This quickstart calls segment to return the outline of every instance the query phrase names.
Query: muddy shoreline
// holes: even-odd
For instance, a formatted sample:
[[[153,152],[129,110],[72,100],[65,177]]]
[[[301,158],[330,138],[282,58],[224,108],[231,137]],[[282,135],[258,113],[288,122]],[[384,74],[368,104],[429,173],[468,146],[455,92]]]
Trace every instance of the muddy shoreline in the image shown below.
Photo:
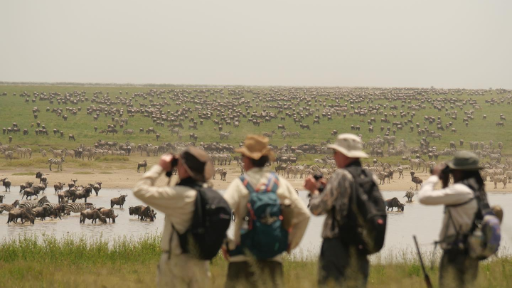
[[[114,189],[131,189],[142,176],[144,172],[138,173],[133,169],[119,169],[109,172],[103,170],[72,168],[66,168],[64,171],[56,172],[40,170],[47,178],[51,189],[56,182],[69,183],[73,179],[78,179],[77,185],[85,185],[89,183],[102,182],[102,187]],[[12,175],[27,172],[28,169],[25,167],[6,170],[0,170],[0,178],[8,178],[11,182],[13,186],[18,186],[28,181],[32,181],[38,184],[38,179],[30,175]],[[381,191],[406,191],[412,186],[414,190],[415,185],[411,180],[409,176],[404,172],[405,179],[397,179],[397,174],[389,184],[380,185]],[[222,166],[228,170],[226,181],[221,181],[218,175],[216,180],[212,180],[215,189],[226,189],[231,181],[237,178],[240,174],[239,169],[234,165],[229,166]],[[494,183],[487,181],[486,190],[491,193],[512,193],[509,187],[502,189],[503,185],[498,182],[498,189],[494,189]],[[286,179],[291,183],[293,187],[299,190],[304,190],[303,185],[305,179]],[[157,185],[162,186],[167,185],[168,178],[162,175],[157,181]],[[430,176],[426,173],[419,173],[415,174],[422,179],[425,180]],[[174,175],[170,184],[175,183],[177,179]],[[4,191],[3,187],[0,187],[0,192]],[[34,169],[29,170],[34,172]]]

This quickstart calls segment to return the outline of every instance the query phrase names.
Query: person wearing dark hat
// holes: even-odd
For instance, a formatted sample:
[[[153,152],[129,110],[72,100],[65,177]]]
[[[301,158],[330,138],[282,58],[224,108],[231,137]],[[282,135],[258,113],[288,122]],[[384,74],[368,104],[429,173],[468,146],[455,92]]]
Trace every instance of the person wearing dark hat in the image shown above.
[[[480,166],[478,156],[468,151],[460,151],[455,153],[453,160],[433,167],[432,174],[423,184],[418,194],[419,202],[426,205],[445,205],[443,222],[439,237],[439,242],[443,252],[440,265],[439,281],[440,287],[471,287],[475,282],[478,272],[478,260],[470,258],[464,238],[469,232],[473,225],[478,208],[478,204],[473,191],[470,187],[484,192],[484,183],[479,171],[484,168]],[[435,185],[441,181],[442,189],[435,190]],[[450,175],[453,179],[454,184],[448,185]],[[483,200],[487,201],[484,193]]]
[[[134,195],[144,203],[165,213],[165,221],[161,243],[162,255],[158,267],[157,287],[208,287],[210,274],[208,261],[200,260],[187,254],[182,254],[177,233],[184,233],[191,224],[194,211],[194,202],[198,192],[191,187],[202,185],[212,177],[214,172],[213,165],[207,153],[199,148],[189,147],[178,156],[168,155],[162,155],[158,165],[153,166],[134,187]],[[163,174],[172,170],[171,163],[175,157],[178,161],[177,166],[179,181],[174,187],[165,186],[161,187],[155,186],[156,180]]]
[[[269,138],[257,135],[248,135],[245,140],[244,146],[234,151],[241,153],[243,167],[246,172],[242,178],[235,179],[226,190],[224,197],[234,212],[235,220],[234,239],[229,239],[224,251],[229,261],[227,279],[225,287],[283,287],[283,267],[281,261],[281,253],[269,259],[254,259],[242,241],[242,233],[247,230],[248,223],[247,217],[249,209],[250,193],[267,193],[271,191],[276,193],[280,203],[287,205],[286,214],[282,208],[283,226],[288,231],[287,250],[289,252],[298,246],[305,232],[309,219],[309,212],[291,184],[283,178],[268,172],[264,168],[269,161],[274,161],[274,154],[268,144]],[[272,248],[278,243],[270,243],[267,248]],[[275,187],[272,183],[276,183]],[[272,187],[268,183],[272,184]]]
[[[311,176],[306,178],[304,186],[310,193],[311,197],[310,204],[310,210],[313,215],[326,215],[323,226],[322,235],[323,240],[320,254],[318,276],[318,283],[320,287],[352,287],[366,287],[369,271],[369,261],[367,255],[359,250],[359,246],[354,242],[357,226],[353,225],[351,216],[353,212],[349,200],[354,192],[355,182],[354,177],[363,177],[363,173],[360,159],[369,157],[363,150],[362,140],[356,135],[348,133],[337,135],[336,143],[326,146],[333,151],[335,163],[338,169],[333,173],[327,182],[323,179],[318,180]],[[373,174],[375,186],[377,180]],[[326,187],[321,191],[320,186]]]

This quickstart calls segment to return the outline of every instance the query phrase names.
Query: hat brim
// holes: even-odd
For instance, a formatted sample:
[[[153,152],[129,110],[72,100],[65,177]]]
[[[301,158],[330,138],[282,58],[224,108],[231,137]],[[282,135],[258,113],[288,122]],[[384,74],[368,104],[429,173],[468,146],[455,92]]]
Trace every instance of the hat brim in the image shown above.
[[[204,173],[202,174],[197,173],[193,171],[188,167],[184,161],[180,160],[180,162],[182,161],[184,165],[183,165],[191,177],[196,180],[202,182],[206,182],[210,180],[213,176],[214,172],[214,167],[212,161],[210,160],[205,164]],[[178,158],[182,158],[180,157],[178,156]]]
[[[275,155],[271,149],[269,148],[268,147],[266,152],[253,152],[249,151],[244,145],[244,147],[238,148],[234,150],[234,151],[250,158],[256,160],[260,159],[262,156],[268,156],[270,160],[271,161],[275,161]]]
[[[479,166],[458,166],[454,165],[454,164],[453,160],[446,162],[446,164],[450,169],[459,170],[480,170],[485,169],[485,167]]]
[[[345,155],[348,157],[355,158],[368,158],[369,156],[365,152],[361,151],[349,151],[342,147],[335,144],[330,144],[326,146],[331,149],[336,150]]]

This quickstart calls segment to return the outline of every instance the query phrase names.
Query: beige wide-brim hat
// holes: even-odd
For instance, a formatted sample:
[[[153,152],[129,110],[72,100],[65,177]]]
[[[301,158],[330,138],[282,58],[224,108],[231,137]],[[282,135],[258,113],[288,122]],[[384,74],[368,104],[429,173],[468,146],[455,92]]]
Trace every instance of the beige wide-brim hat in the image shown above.
[[[459,151],[454,154],[454,158],[450,161],[449,161],[445,164],[452,169],[457,170],[480,170],[485,168],[480,166],[479,165],[479,159],[477,155],[471,152],[467,151]]]
[[[198,181],[202,182],[206,182],[212,178],[214,173],[214,169],[213,164],[208,154],[204,150],[194,147],[190,147],[185,150],[179,155],[179,160],[184,164],[185,168],[192,178]]]
[[[339,134],[334,144],[327,145],[327,147],[338,151],[348,157],[355,158],[366,158],[370,157],[363,151],[363,145],[361,139],[356,135],[348,133]]]
[[[275,160],[275,156],[273,150],[268,146],[269,138],[263,136],[257,135],[248,135],[244,142],[244,146],[240,148],[235,149],[235,152],[240,153],[245,156],[255,160],[259,159],[263,156],[268,156],[271,162]]]

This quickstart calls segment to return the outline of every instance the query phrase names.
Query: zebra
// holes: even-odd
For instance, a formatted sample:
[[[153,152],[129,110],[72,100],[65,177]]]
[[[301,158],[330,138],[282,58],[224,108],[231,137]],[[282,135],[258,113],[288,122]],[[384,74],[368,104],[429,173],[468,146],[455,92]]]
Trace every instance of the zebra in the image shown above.
[[[16,208],[19,204],[19,200],[17,200],[10,204],[4,203],[0,204],[0,214],[4,213],[2,212],[5,211],[9,212],[13,209]]]
[[[37,200],[31,200],[27,201],[27,200],[21,202],[19,206],[20,209],[27,208],[31,210],[32,209],[38,207],[42,207],[45,203],[49,203],[49,202],[46,196],[43,196],[41,199]]]
[[[62,163],[65,162],[63,157],[59,158],[61,159],[51,158],[48,160],[49,166],[50,171],[52,171],[51,167],[53,166],[51,165],[57,165],[57,171],[58,171],[60,167],[60,171],[62,171]]]
[[[77,213],[79,213],[88,209],[93,209],[95,208],[93,204],[91,203],[69,203],[65,204],[65,214],[69,216],[70,212]]]

